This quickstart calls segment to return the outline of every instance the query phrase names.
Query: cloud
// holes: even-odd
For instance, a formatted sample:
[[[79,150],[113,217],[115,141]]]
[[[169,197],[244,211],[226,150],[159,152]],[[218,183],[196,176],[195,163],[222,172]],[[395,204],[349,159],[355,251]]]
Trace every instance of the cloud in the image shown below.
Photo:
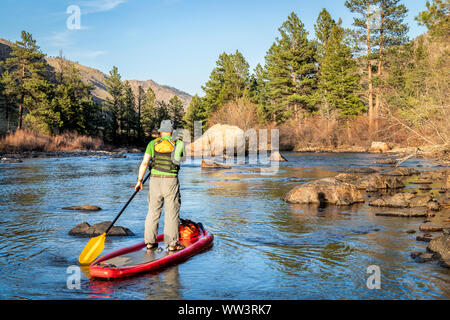
[[[126,2],[128,0],[93,0],[89,1],[85,1],[80,3],[82,7],[82,14],[87,14],[101,12],[109,11],[115,8],[119,5]]]
[[[45,38],[49,43],[50,45],[55,47],[62,48],[70,46],[74,44],[74,42],[72,38],[71,37],[71,33],[68,29],[64,31],[60,32],[53,32],[51,36]]]

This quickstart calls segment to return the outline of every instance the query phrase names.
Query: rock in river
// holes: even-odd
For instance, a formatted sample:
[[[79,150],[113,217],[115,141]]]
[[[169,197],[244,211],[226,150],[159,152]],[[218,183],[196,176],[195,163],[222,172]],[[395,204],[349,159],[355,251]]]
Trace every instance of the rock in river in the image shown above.
[[[87,222],[83,222],[79,224],[69,231],[69,235],[78,236],[84,236],[88,237],[97,236],[105,232],[110,225],[111,221],[106,221],[104,222],[98,223],[91,226]],[[119,226],[113,226],[108,233],[109,236],[134,236],[133,232],[127,228]]]
[[[360,202],[364,202],[361,192],[355,186],[338,180],[333,178],[325,178],[300,185],[295,187],[283,196],[282,200],[290,203],[313,204],[326,204],[345,205],[349,205]]]
[[[439,258],[442,265],[448,268],[450,268],[450,236],[449,234],[445,234],[443,235],[438,237],[430,241],[429,246],[428,244],[427,250],[436,254],[438,258]]]
[[[64,207],[61,209],[68,210],[74,210],[91,211],[97,211],[101,210],[101,208],[97,206],[93,205],[85,204],[86,205],[76,206]]]
[[[206,160],[202,160],[201,164],[201,168],[210,169],[230,169],[231,167],[227,165],[213,161]]]
[[[270,156],[268,160],[270,161],[279,162],[283,162],[288,161],[277,151],[275,152],[273,152]]]
[[[418,196],[413,193],[406,192],[404,193],[399,193],[392,196],[388,196],[377,199],[369,203],[369,206],[381,207],[400,208],[426,207],[427,207],[429,203],[433,199],[428,195]]]
[[[351,173],[341,173],[335,177],[337,180],[348,183],[354,185],[360,190],[375,189],[395,189],[402,188],[405,186],[401,180],[396,177],[384,176],[378,173],[367,175],[363,175]]]

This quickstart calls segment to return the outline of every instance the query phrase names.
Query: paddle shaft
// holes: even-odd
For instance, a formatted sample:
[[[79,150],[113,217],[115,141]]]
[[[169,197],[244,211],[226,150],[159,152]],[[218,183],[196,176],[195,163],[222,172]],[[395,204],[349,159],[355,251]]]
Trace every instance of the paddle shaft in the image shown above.
[[[119,213],[112,222],[106,230],[105,233],[106,234],[108,233],[120,216],[124,211],[129,204],[139,191],[137,190],[136,190],[131,197],[124,206]],[[150,176],[150,171],[144,179],[142,183],[145,184],[145,183],[148,179]]]

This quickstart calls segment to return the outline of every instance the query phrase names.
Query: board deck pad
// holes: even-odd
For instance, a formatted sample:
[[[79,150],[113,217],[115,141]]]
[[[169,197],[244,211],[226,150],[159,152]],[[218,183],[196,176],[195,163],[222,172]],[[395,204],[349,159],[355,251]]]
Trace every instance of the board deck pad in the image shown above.
[[[115,257],[102,261],[99,265],[106,266],[110,266],[123,267],[142,264],[151,262],[165,257],[173,253],[164,248],[164,243],[160,242],[158,248],[151,250],[147,251],[146,248]],[[179,242],[187,248],[189,246],[197,241],[192,242],[191,240],[180,240]]]
[[[102,262],[101,265],[113,265],[119,267],[135,265],[146,263],[162,258],[168,255],[170,253],[166,250],[159,250],[157,249],[149,251],[145,248],[144,249],[129,253],[125,255],[120,256],[109,259]]]

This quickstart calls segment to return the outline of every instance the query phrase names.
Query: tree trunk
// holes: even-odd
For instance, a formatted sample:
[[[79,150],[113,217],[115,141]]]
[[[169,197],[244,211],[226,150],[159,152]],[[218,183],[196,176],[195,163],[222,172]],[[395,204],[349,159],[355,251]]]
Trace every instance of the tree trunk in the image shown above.
[[[367,41],[368,53],[367,51],[368,57],[368,103],[369,111],[368,109],[369,119],[369,134],[371,135],[373,131],[373,120],[374,116],[373,103],[373,93],[372,74],[372,70],[371,49],[371,29],[368,23],[367,32]]]
[[[379,83],[376,89],[375,110],[375,130],[378,131],[379,123],[379,113],[380,109],[381,91],[381,87]],[[378,68],[377,72],[378,78],[378,82],[380,82],[382,73],[382,69],[383,49],[384,51],[383,42],[383,29],[381,29],[380,32],[380,44],[378,58]],[[381,26],[383,26],[383,17],[381,20]]]
[[[19,130],[23,129],[22,128],[22,124],[23,110],[23,106],[21,102],[19,105],[18,125],[17,128]]]

